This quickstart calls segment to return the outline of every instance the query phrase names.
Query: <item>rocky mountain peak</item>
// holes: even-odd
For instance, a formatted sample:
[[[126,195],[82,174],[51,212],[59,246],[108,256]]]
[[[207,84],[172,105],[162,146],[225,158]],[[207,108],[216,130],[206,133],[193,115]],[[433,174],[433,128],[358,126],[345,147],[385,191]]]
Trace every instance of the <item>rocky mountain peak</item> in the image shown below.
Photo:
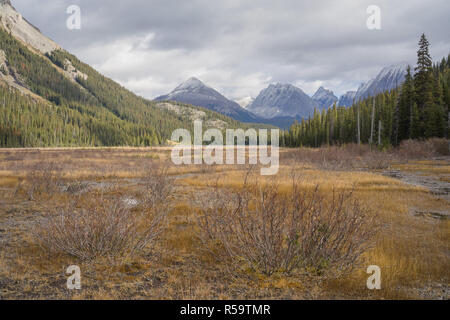
[[[319,98],[328,95],[334,95],[333,91],[326,89],[322,86],[316,91],[316,92],[313,96],[313,98]]]
[[[188,90],[192,90],[204,87],[206,88],[207,87],[202,81],[197,78],[193,77],[190,78],[175,88],[174,91]]]
[[[198,79],[194,77],[192,77],[187,80],[178,86],[170,93],[156,98],[155,101],[176,101],[206,108],[223,114],[231,117],[239,121],[250,122],[254,121],[257,118],[252,114],[243,108],[237,103],[228,99],[216,90],[208,86]]]
[[[322,86],[321,86],[312,97],[312,98],[318,105],[321,109],[325,109],[328,108],[338,101],[338,98],[334,95],[333,91],[326,89]]]
[[[276,117],[306,117],[314,111],[314,101],[300,89],[290,84],[285,84],[277,83],[275,84],[271,84],[259,94],[252,104],[247,107],[247,109],[257,115],[266,119],[272,119]]]

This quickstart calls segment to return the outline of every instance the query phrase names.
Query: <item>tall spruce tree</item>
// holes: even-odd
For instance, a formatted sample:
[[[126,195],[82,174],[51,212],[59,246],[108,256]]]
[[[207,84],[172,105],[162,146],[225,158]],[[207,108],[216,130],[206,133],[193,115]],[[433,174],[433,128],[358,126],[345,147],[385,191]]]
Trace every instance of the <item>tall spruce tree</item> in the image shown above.
[[[419,42],[419,49],[417,53],[418,58],[415,70],[416,72],[414,77],[415,99],[419,113],[419,123],[414,124],[418,126],[417,130],[419,135],[421,136],[425,135],[426,127],[428,126],[427,122],[431,121],[432,116],[431,116],[433,105],[433,98],[432,93],[433,89],[432,78],[433,77],[432,70],[432,60],[429,51],[429,43],[424,33],[422,35]]]

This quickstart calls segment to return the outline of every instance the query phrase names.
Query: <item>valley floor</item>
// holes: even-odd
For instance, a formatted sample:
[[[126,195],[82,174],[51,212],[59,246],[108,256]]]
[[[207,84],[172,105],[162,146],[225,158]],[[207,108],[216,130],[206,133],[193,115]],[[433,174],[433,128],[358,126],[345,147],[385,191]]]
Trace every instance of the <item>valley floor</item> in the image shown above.
[[[170,160],[170,148],[107,148],[103,149],[38,149],[0,150],[0,299],[439,299],[450,299],[450,198],[450,157],[431,158],[419,161],[389,161],[389,165],[344,167],[324,160],[319,165],[289,149],[281,150],[280,172],[275,178],[282,187],[289,188],[290,175],[294,172],[301,174],[304,189],[319,185],[322,193],[330,193],[334,190],[354,190],[355,197],[376,215],[381,228],[375,239],[375,245],[365,252],[360,262],[349,275],[342,277],[323,277],[300,272],[287,275],[280,273],[268,276],[248,270],[230,274],[226,262],[213,259],[202,247],[197,224],[198,205],[209,192],[209,186],[218,181],[221,188],[241,188],[247,166],[168,166],[168,172],[175,180],[170,198],[171,208],[167,226],[154,246],[133,257],[114,262],[104,259],[86,262],[62,253],[47,252],[38,245],[32,235],[37,221],[44,215],[64,205],[77,197],[85,199],[101,196],[110,199],[120,199],[131,207],[138,205],[143,186],[142,182],[149,164],[169,164]],[[32,172],[38,168],[58,171],[58,190],[30,194]],[[66,270],[69,265],[79,265],[82,272],[82,290],[68,290]],[[382,290],[368,290],[366,286],[368,275],[365,271],[370,264],[381,268]]]

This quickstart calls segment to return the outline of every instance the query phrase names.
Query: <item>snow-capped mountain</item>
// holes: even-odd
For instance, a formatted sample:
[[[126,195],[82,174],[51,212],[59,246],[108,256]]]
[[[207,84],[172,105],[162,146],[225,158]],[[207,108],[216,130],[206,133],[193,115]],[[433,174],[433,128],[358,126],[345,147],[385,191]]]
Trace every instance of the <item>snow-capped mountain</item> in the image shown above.
[[[270,84],[266,89],[264,89],[247,109],[258,116],[264,118],[269,119],[277,117],[307,117],[313,113],[316,103],[306,94],[301,89],[289,84],[278,84]]]
[[[338,98],[334,95],[333,91],[320,87],[317,91],[312,97],[313,100],[317,103],[319,108],[322,109],[327,109],[333,105],[334,103],[338,101]]]
[[[357,92],[355,91],[348,91],[348,92],[341,96],[338,102],[338,106],[343,106],[348,107],[352,106]]]
[[[228,99],[214,89],[206,85],[201,81],[194,77],[193,77],[176,87],[171,93],[156,98],[157,101],[173,101],[185,103],[206,108],[223,114],[231,117],[237,120],[245,122],[253,122],[258,120],[257,117],[242,107],[237,103]]]
[[[393,65],[383,68],[377,76],[366,83],[362,84],[359,88],[355,96],[355,101],[360,101],[370,96],[374,96],[387,90],[391,90],[396,88],[404,82],[406,73],[407,63],[400,63],[402,64]]]

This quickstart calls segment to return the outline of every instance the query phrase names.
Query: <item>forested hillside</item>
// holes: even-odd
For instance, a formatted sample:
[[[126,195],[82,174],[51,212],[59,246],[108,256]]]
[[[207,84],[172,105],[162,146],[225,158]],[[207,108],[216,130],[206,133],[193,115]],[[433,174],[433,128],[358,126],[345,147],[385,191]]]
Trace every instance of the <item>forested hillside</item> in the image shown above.
[[[103,76],[87,65],[81,62],[74,56],[65,51],[54,51],[46,56],[34,52],[0,28],[0,49],[7,60],[1,65],[0,75],[0,147],[39,147],[62,146],[148,146],[166,143],[174,129],[181,128],[192,129],[192,119],[170,110],[161,108],[155,103],[137,96],[113,81]],[[205,113],[203,120],[211,119],[224,123],[228,127],[236,127],[240,123],[222,115],[205,109],[190,106],[185,106]],[[25,94],[19,90],[10,87],[6,81],[1,81],[8,76],[18,85],[43,98],[39,99]],[[77,73],[88,76],[69,77],[67,65],[74,67]]]
[[[350,108],[334,106],[321,112],[316,110],[310,118],[293,124],[290,129],[282,134],[281,145],[293,147],[302,146],[318,147],[323,145],[351,143],[376,143],[382,146],[399,144],[402,140],[449,136],[449,119],[450,93],[450,55],[440,62],[433,65],[429,51],[429,43],[423,34],[419,43],[417,67],[413,70],[408,68],[406,80],[400,88],[371,97],[353,104]]]

